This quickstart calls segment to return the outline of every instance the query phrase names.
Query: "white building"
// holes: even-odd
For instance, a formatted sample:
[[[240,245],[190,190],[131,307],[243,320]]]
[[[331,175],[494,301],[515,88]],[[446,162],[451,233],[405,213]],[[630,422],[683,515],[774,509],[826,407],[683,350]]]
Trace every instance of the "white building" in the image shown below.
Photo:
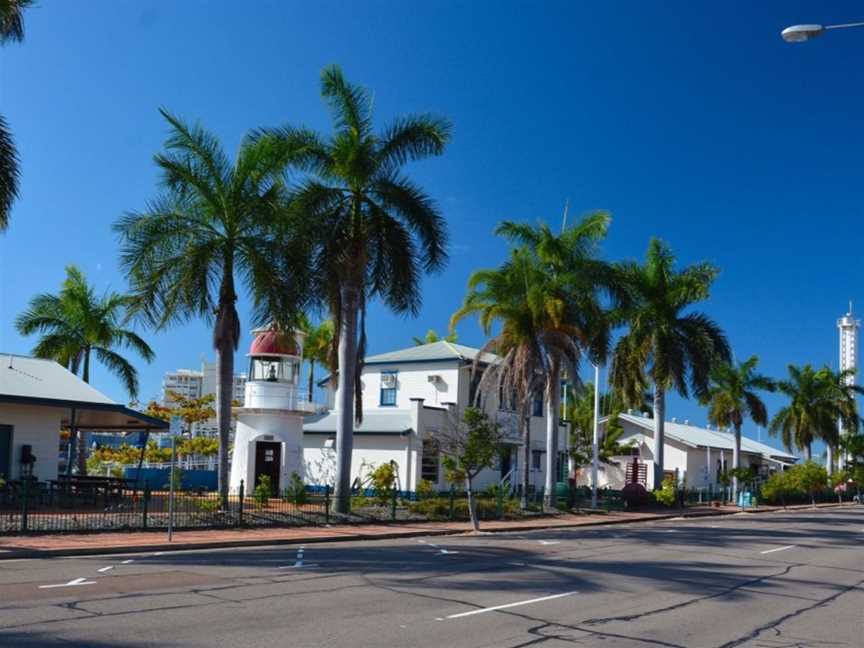
[[[29,477],[42,481],[57,479],[61,429],[73,428],[86,431],[122,432],[162,430],[169,426],[166,422],[150,417],[114,402],[54,361],[9,354],[0,354],[0,476],[14,480]]]
[[[686,487],[695,489],[717,487],[719,474],[724,470],[732,468],[732,453],[734,446],[734,434],[678,422],[674,419],[665,422],[664,463],[664,477],[671,476]],[[630,413],[618,415],[625,433],[618,442],[622,445],[631,445],[633,449],[629,455],[616,457],[609,463],[601,463],[598,476],[598,487],[622,488],[629,481],[627,471],[635,459],[643,482],[648,490],[654,490],[653,457],[654,420],[646,416]],[[756,466],[761,474],[766,476],[796,462],[798,457],[742,436],[740,463],[742,467]],[[590,470],[585,468],[577,478],[579,485],[590,485]],[[608,418],[600,419],[600,432],[604,434]]]
[[[217,371],[218,363],[209,363],[202,358],[201,370],[183,369],[165,373],[162,382],[162,405],[171,406],[175,401],[171,397],[171,392],[185,398],[194,399],[210,395],[216,396],[218,380]],[[245,373],[234,374],[232,389],[232,400],[240,404],[244,401],[247,376]],[[213,418],[207,421],[194,424],[192,432],[196,436],[218,436],[217,420]]]
[[[436,444],[436,436],[446,423],[447,409],[450,405],[460,409],[473,404],[479,375],[472,376],[472,368],[479,349],[444,341],[366,357],[361,376],[363,409],[363,423],[355,427],[351,479],[365,479],[373,467],[392,461],[397,467],[399,490],[414,491],[422,478],[442,490],[449,487]],[[336,387],[328,377],[318,384],[326,388],[328,411],[307,418],[304,424],[304,452],[307,483],[332,485],[335,475]],[[499,420],[508,439],[505,452],[496,468],[484,471],[478,478],[479,488],[504,480],[514,485],[521,483],[522,459],[520,450],[522,443],[515,412],[500,408],[496,395],[484,395],[482,406]],[[530,420],[530,439],[531,459],[528,467],[530,484],[538,488],[544,485],[546,424],[542,396],[533,405]],[[562,425],[559,432],[559,480],[566,479],[567,428]],[[481,371],[497,357],[487,353],[478,365]]]

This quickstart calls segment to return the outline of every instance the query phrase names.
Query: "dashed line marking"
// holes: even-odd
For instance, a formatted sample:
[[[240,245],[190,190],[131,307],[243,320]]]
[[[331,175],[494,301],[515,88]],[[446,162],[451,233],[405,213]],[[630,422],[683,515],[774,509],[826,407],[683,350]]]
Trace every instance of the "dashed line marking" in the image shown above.
[[[103,573],[111,570],[115,567],[111,565],[108,566],[104,567],[103,567],[97,570],[99,573]]]
[[[579,593],[576,591],[571,591],[522,601],[521,601],[483,608],[461,613],[450,615],[443,618],[448,620],[462,618],[494,611],[547,601],[573,595]]]
[[[129,559],[127,560],[123,561],[120,563],[124,565],[132,563],[135,560],[133,559]]]
[[[81,578],[73,579],[66,583],[57,584],[43,585],[39,586],[40,589],[45,589],[58,588],[79,586],[95,584],[96,581],[88,581],[82,577]]]
[[[787,545],[789,546],[785,546],[772,549],[759,552],[761,553],[759,554],[768,554],[781,551],[787,550],[795,547],[795,545]]]

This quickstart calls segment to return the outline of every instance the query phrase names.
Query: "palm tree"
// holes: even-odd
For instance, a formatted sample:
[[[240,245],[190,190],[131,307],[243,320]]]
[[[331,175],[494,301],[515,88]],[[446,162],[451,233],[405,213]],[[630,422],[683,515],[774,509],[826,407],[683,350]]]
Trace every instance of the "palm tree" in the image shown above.
[[[692,305],[706,299],[718,270],[709,263],[696,264],[679,271],[675,271],[675,259],[669,247],[657,239],[651,239],[643,266],[633,262],[620,264],[619,270],[629,292],[629,303],[617,314],[628,328],[615,346],[610,376],[614,389],[624,395],[628,403],[640,402],[643,392],[651,385],[654,391],[654,488],[659,489],[663,481],[665,405],[666,391],[673,389],[686,398],[691,390],[700,399],[708,394],[709,374],[716,361],[728,361],[731,355],[727,340],[721,329],[706,314],[688,311]]]
[[[437,342],[444,341],[454,343],[458,340],[458,336],[456,332],[451,332],[446,336],[442,338],[435,329],[429,329],[423,338],[416,337],[412,337],[412,340],[415,346],[420,346]]]
[[[857,395],[864,393],[864,389],[855,383],[856,370],[834,371],[827,367],[823,367],[821,371],[827,383],[826,388],[830,389],[833,401],[837,410],[837,425],[830,430],[826,430],[821,438],[825,441],[827,454],[826,467],[829,476],[833,475],[835,460],[837,450],[841,444],[840,433],[841,429],[848,435],[856,435],[860,427],[860,419],[857,413]]]
[[[802,366],[788,365],[788,378],[777,382],[777,389],[789,398],[790,402],[776,413],[769,426],[769,432],[773,435],[779,434],[786,449],[796,447],[804,450],[806,461],[812,460],[812,443],[820,439],[825,440],[830,446],[838,443],[837,424],[840,420],[845,428],[854,431],[858,430],[858,419],[855,409],[854,394],[861,391],[858,386],[844,384],[855,372],[845,371],[836,373],[825,367],[818,370],[808,363]]]
[[[606,236],[611,218],[607,212],[598,211],[587,215],[580,222],[557,235],[545,224],[534,226],[505,220],[495,231],[511,241],[525,246],[541,271],[541,281],[532,287],[533,298],[538,302],[537,311],[541,313],[546,342],[541,347],[546,356],[545,365],[546,440],[545,507],[552,509],[554,501],[560,418],[560,396],[562,372],[566,367],[569,376],[578,377],[579,364],[584,353],[588,353],[596,365],[605,360],[609,339],[609,326],[600,301],[601,291],[618,300],[623,296],[617,281],[617,275],[608,264],[598,259],[599,244]]]
[[[485,335],[489,337],[494,326],[500,326],[499,333],[489,339],[475,359],[474,371],[476,375],[481,356],[486,353],[495,353],[499,358],[488,365],[479,380],[477,398],[483,393],[493,391],[498,396],[499,404],[512,402],[520,425],[523,443],[521,506],[527,509],[528,502],[530,454],[530,429],[528,423],[528,409],[534,394],[545,386],[548,369],[546,348],[555,347],[572,365],[573,355],[577,348],[559,331],[544,328],[545,315],[542,289],[545,279],[545,273],[526,248],[512,250],[510,259],[499,268],[475,271],[468,280],[468,291],[462,306],[451,318],[451,331],[459,321],[472,314],[477,314]]]
[[[590,464],[593,459],[594,397],[594,384],[585,382],[578,390],[574,390],[573,399],[567,408],[566,417],[571,427],[570,453],[577,467]],[[628,453],[632,443],[623,444],[619,441],[625,432],[618,416],[623,410],[620,400],[610,393],[600,394],[600,406],[601,418],[606,411],[606,424],[598,441],[598,460],[608,463],[615,457]]]
[[[313,399],[315,363],[334,368],[331,362],[334,330],[333,320],[325,320],[316,325],[307,322],[306,329],[307,335],[303,349],[303,359],[309,363],[308,389],[308,399],[310,403]]]
[[[354,419],[362,420],[362,391],[359,384],[366,344],[365,319],[367,301],[379,296],[396,313],[418,314],[421,303],[420,281],[422,273],[441,270],[447,261],[445,221],[429,196],[402,174],[401,168],[408,162],[442,154],[451,132],[449,121],[427,115],[414,115],[398,118],[380,133],[373,132],[371,95],[363,88],[347,82],[338,66],[329,66],[322,71],[321,93],[332,112],[335,133],[326,139],[290,128],[260,131],[260,140],[278,140],[303,153],[300,163],[310,174],[296,190],[293,205],[317,229],[317,241],[311,265],[318,297],[326,303],[335,326],[334,344],[338,350],[338,375],[335,508],[344,514],[349,508],[351,463]]]
[[[17,152],[14,144],[14,140],[4,117],[0,114],[0,232],[6,229],[8,225],[11,206],[18,194],[19,169]],[[0,0],[0,45],[10,42],[21,42],[24,38],[23,10],[28,8],[34,4],[33,0]]]
[[[253,323],[287,327],[295,324],[305,290],[306,245],[285,208],[284,170],[295,153],[280,142],[243,140],[234,163],[228,159],[216,137],[198,125],[192,126],[164,110],[160,111],[171,127],[164,151],[154,156],[165,191],[142,211],[124,215],[113,227],[122,240],[121,263],[135,295],[134,313],[158,330],[199,316],[213,325],[213,345],[218,355],[217,422],[220,440],[219,463],[219,488],[223,504],[228,500],[228,460],[234,357],[240,335],[240,320],[236,307],[238,279],[245,286],[254,306]]]
[[[775,385],[772,379],[756,372],[758,357],[754,355],[745,361],[734,365],[730,363],[717,363],[710,373],[710,383],[708,392],[702,403],[707,404],[709,420],[718,426],[724,428],[733,427],[735,435],[732,464],[733,469],[737,471],[740,465],[741,439],[741,431],[745,417],[749,416],[757,425],[766,426],[768,422],[767,408],[756,391],[774,392]],[[738,484],[738,475],[733,473],[733,501],[737,500]]]
[[[31,299],[28,308],[16,318],[15,326],[21,335],[40,334],[40,338],[32,352],[35,357],[54,359],[77,375],[80,370],[83,381],[90,383],[91,355],[119,378],[133,399],[138,393],[138,377],[135,367],[114,349],[121,348],[132,349],[149,363],[155,355],[149,345],[133,331],[122,326],[132,299],[127,295],[108,293],[99,298],[78,267],[71,265],[66,268],[67,276],[58,294],[40,294]],[[83,436],[79,434],[79,471],[83,474],[86,470],[84,461]]]

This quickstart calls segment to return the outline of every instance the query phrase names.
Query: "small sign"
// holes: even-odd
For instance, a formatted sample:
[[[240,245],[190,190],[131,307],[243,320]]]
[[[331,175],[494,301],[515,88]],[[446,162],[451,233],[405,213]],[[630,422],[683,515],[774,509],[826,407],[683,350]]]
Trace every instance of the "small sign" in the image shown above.
[[[181,434],[182,430],[182,418],[176,415],[171,417],[169,430],[171,435],[177,436]]]

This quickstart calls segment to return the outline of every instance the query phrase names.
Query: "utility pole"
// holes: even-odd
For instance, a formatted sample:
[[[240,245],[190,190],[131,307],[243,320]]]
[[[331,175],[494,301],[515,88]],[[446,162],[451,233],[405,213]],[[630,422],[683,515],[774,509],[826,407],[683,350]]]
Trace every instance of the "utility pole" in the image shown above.
[[[594,414],[593,427],[592,450],[592,509],[597,509],[597,504],[598,458],[599,452],[599,414],[600,410],[599,375],[599,365],[594,365]]]

